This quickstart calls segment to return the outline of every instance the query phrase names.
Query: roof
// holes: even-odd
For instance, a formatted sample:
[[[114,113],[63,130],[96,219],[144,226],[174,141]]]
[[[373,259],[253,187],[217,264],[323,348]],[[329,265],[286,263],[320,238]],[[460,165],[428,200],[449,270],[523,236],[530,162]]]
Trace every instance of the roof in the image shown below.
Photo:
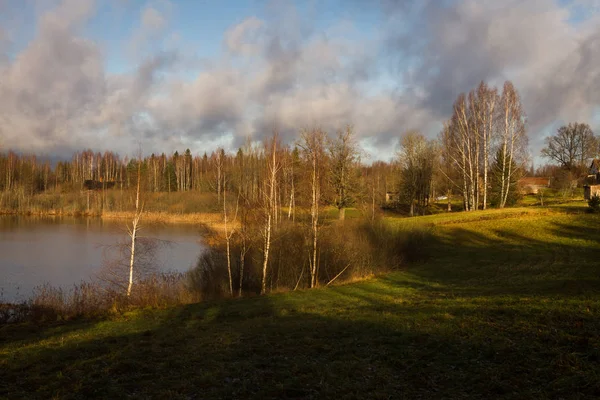
[[[550,178],[548,177],[526,177],[519,179],[518,184],[522,186],[549,186],[550,182]]]
[[[600,172],[600,159],[594,159],[591,164],[589,169],[589,173],[594,175]]]

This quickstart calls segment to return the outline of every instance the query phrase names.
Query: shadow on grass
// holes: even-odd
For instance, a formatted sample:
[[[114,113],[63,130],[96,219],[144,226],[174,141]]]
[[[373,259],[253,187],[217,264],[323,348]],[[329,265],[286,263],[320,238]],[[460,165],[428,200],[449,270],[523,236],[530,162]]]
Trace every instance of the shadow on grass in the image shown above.
[[[359,302],[358,308],[343,312],[307,312],[289,302],[289,296],[279,296],[187,306],[165,311],[149,325],[140,325],[140,320],[114,322],[109,334],[100,339],[23,350],[4,362],[0,374],[0,395],[9,398],[239,398],[491,398],[582,398],[600,394],[600,384],[595,380],[599,357],[594,331],[599,328],[598,320],[580,311],[551,310],[537,316],[527,309],[510,306],[429,305],[384,302],[373,293],[357,291],[349,287],[338,291],[350,303]],[[299,293],[299,301],[310,302],[312,293]]]
[[[9,345],[12,343],[19,342],[23,345],[36,341],[46,340],[58,336],[62,336],[71,334],[77,331],[88,329],[99,322],[96,320],[89,320],[81,319],[79,320],[72,320],[67,323],[63,322],[47,323],[28,322],[16,324],[0,324],[0,345]]]

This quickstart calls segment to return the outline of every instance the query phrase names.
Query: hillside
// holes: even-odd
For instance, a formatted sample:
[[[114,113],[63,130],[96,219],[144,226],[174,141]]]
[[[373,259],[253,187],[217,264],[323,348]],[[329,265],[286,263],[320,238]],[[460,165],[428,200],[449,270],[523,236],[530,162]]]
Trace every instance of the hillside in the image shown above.
[[[141,310],[103,321],[80,321],[39,327],[29,324],[0,326],[0,398],[291,398],[588,398],[600,395],[600,217],[575,208],[526,208],[387,220],[400,229],[418,226],[428,238],[419,253],[421,261],[408,264],[404,269],[361,282],[313,290],[199,304],[160,310]]]

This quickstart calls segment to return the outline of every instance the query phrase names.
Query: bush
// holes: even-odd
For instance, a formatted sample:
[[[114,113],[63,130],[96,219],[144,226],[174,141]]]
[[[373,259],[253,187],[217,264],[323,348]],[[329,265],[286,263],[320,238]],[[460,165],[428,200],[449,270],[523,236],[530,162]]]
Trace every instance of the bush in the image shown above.
[[[588,201],[588,204],[592,211],[595,212],[600,212],[600,196],[596,194],[595,195],[591,197]]]
[[[426,246],[430,237],[430,232],[426,229],[418,229],[406,230],[392,227],[384,221],[347,220],[334,222],[329,225],[322,226],[319,232],[317,280],[320,286],[333,281],[337,283],[358,279],[395,269],[407,262],[423,261],[427,254]],[[283,220],[273,232],[266,281],[267,291],[285,291],[310,287],[310,262],[312,258],[312,231],[304,224],[297,224]],[[199,292],[203,299],[216,298],[229,296],[229,287],[225,244],[223,238],[213,237],[211,241],[210,249],[201,256],[196,267],[188,275],[190,286]],[[250,249],[246,255],[244,264],[243,293],[252,295],[260,293],[261,287],[263,254],[262,250],[263,240],[261,234],[255,234],[247,244]],[[234,295],[238,293],[240,277],[240,246],[239,237],[233,237],[231,244],[231,264]]]

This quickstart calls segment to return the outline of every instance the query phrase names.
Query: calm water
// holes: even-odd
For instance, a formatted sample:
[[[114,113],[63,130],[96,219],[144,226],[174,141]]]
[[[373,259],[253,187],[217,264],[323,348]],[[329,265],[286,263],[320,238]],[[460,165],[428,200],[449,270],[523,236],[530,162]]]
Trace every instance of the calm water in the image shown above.
[[[19,301],[28,298],[35,286],[48,282],[55,286],[68,287],[73,284],[92,278],[103,264],[103,246],[115,244],[126,237],[124,221],[103,221],[99,219],[75,218],[52,218],[9,216],[0,216],[0,301]],[[156,268],[165,271],[186,271],[194,265],[203,248],[198,229],[191,225],[144,225],[139,235],[169,241],[170,245],[161,247],[157,255]]]

